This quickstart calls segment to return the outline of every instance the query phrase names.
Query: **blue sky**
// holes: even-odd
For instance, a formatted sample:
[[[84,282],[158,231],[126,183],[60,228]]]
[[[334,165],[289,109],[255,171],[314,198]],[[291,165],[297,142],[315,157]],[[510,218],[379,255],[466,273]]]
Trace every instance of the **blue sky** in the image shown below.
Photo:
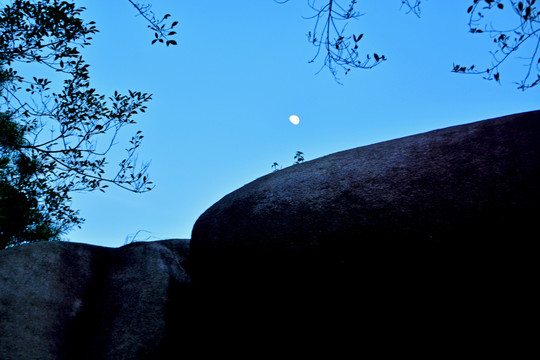
[[[81,229],[75,229],[66,236],[71,241],[114,247],[120,246],[137,234],[136,240],[189,238],[196,219],[209,207],[230,192],[272,171],[271,165],[276,162],[285,167],[291,165],[296,151],[302,151],[308,160],[339,151],[449,126],[520,112],[538,109],[538,88],[521,93],[511,81],[520,79],[517,71],[524,71],[519,60],[503,73],[501,85],[483,80],[478,76],[455,75],[450,72],[453,63],[489,65],[491,45],[489,38],[468,33],[466,9],[471,1],[423,1],[421,18],[400,10],[400,0],[360,1],[363,16],[351,25],[351,32],[365,33],[362,45],[366,52],[384,54],[389,60],[372,70],[357,70],[340,77],[343,85],[338,84],[326,69],[317,74],[321,61],[309,64],[315,50],[307,41],[306,34],[313,28],[313,22],[302,18],[313,14],[304,0],[294,0],[281,6],[272,0],[240,1],[154,1],[153,10],[159,15],[170,13],[178,22],[177,47],[150,46],[153,34],[127,1],[87,1],[84,19],[96,21],[99,32],[83,53],[90,66],[92,85],[102,93],[111,94],[115,91],[138,90],[155,94],[147,112],[138,117],[138,125],[131,130],[142,130],[145,136],[139,159],[151,161],[150,174],[156,188],[147,194],[134,194],[112,187],[104,194],[97,192],[75,194],[72,204],[86,220]],[[295,126],[287,120],[292,113],[300,116],[300,124]],[[113,157],[124,152],[120,145]]]

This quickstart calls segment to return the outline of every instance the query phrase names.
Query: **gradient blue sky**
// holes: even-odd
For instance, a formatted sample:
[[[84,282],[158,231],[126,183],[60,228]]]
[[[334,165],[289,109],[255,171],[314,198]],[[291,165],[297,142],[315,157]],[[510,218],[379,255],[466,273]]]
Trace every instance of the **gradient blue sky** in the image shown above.
[[[150,175],[156,186],[152,192],[135,194],[111,187],[105,194],[95,192],[74,195],[73,205],[87,221],[81,229],[75,229],[66,236],[72,241],[114,247],[121,246],[138,233],[136,240],[189,238],[196,219],[211,205],[230,192],[272,171],[271,164],[291,165],[296,151],[303,151],[307,160],[343,150],[431,130],[539,108],[538,88],[521,93],[511,81],[520,80],[518,71],[523,71],[520,60],[502,74],[501,85],[472,76],[457,75],[450,72],[453,63],[489,65],[491,45],[489,38],[468,33],[466,10],[471,1],[424,0],[420,19],[400,9],[400,0],[359,1],[359,7],[366,14],[351,25],[350,31],[366,34],[361,44],[367,52],[383,54],[390,60],[373,70],[355,71],[341,77],[343,85],[339,85],[326,69],[317,75],[321,62],[309,64],[315,49],[305,40],[314,23],[301,17],[313,14],[304,0],[294,0],[282,6],[271,0],[231,1],[212,0],[154,1],[153,9],[159,16],[169,12],[179,23],[176,47],[150,46],[153,34],[127,1],[85,1],[85,19],[96,21],[99,32],[84,53],[90,68],[93,86],[105,94],[138,90],[155,94],[147,112],[138,118],[138,127],[145,135],[140,154],[140,160],[151,160]],[[287,118],[296,113],[301,119],[299,126],[292,125]]]

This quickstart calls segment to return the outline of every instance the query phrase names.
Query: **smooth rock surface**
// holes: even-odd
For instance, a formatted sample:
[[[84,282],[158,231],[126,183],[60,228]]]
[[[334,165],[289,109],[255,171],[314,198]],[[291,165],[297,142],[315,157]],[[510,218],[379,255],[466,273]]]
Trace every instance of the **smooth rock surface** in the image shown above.
[[[224,294],[232,288],[269,293],[285,287],[296,293],[326,294],[323,299],[335,297],[341,290],[363,293],[364,299],[372,298],[375,304],[392,303],[397,295],[416,303],[425,301],[435,305],[443,299],[448,304],[466,294],[492,293],[503,287],[525,283],[527,258],[533,244],[530,233],[535,233],[540,203],[540,111],[503,117],[447,128],[336,153],[266,175],[227,195],[202,214],[194,226],[191,243],[192,279],[194,285]]]
[[[135,243],[116,249],[66,242],[46,242],[23,245],[0,251],[0,360],[21,359],[149,359],[164,358],[169,346],[175,346],[179,335],[185,308],[182,301],[182,294],[189,292],[190,281],[183,266],[188,252],[188,240],[168,240],[148,243]]]
[[[224,197],[198,218],[193,230],[193,239],[135,243],[116,249],[61,242],[34,243],[0,251],[0,359],[160,359],[279,356],[310,357],[314,355],[341,358],[356,354],[407,353],[429,352],[430,357],[453,351],[486,355],[484,350],[507,341],[530,316],[533,292],[536,287],[537,223],[540,213],[540,112],[530,112],[458,126],[344,151],[269,174]],[[525,331],[518,338],[527,339]]]

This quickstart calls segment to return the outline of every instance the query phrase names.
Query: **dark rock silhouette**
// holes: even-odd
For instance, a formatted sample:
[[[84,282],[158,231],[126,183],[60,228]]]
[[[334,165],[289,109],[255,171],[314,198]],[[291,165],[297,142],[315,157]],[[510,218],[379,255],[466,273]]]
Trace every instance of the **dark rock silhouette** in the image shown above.
[[[466,318],[475,318],[480,322],[491,323],[493,312],[511,298],[522,296],[531,286],[533,245],[530,235],[535,233],[540,201],[540,112],[530,112],[447,128],[336,153],[264,176],[224,197],[205,212],[194,225],[191,242],[192,282],[208,291],[208,299],[233,290],[252,300],[241,307],[276,296],[272,304],[279,304],[283,293],[289,295],[268,320],[299,313],[294,308],[305,309],[303,323],[309,323],[310,313],[331,313],[326,321],[334,325],[335,317],[357,318],[376,327],[384,318],[395,323],[400,316],[414,316],[419,321],[459,322]],[[240,303],[236,297],[228,306]],[[309,325],[308,330],[321,328]]]
[[[268,276],[273,277],[275,269],[288,260],[293,264],[314,262],[332,273],[337,268],[347,269],[379,250],[385,253],[399,251],[415,252],[458,251],[462,253],[497,250],[500,246],[527,242],[525,233],[533,227],[531,220],[537,217],[540,191],[540,112],[531,112],[452,127],[336,153],[267,175],[224,197],[204,213],[194,225],[191,244],[194,282],[200,276],[202,282],[220,282],[229,276],[228,271],[235,272],[234,280],[240,281],[255,270],[250,266],[266,268],[269,263],[277,264]]]
[[[16,359],[153,359],[168,339],[171,326],[167,319],[180,309],[170,309],[171,301],[190,284],[183,266],[189,243],[185,240],[169,240],[150,243],[135,243],[116,249],[64,242],[46,242],[24,245],[0,251],[0,358],[4,360]],[[182,306],[181,298],[174,306]]]
[[[264,176],[221,199],[197,219],[191,240],[171,240],[132,244],[116,249],[61,242],[26,244],[0,252],[0,359],[171,359],[212,355],[279,355],[299,356],[326,355],[340,359],[340,352],[392,348],[402,354],[404,344],[431,344],[440,350],[480,344],[482,337],[498,337],[506,329],[517,330],[516,319],[524,318],[535,286],[536,222],[540,214],[540,111],[513,115],[439,130],[336,153]]]

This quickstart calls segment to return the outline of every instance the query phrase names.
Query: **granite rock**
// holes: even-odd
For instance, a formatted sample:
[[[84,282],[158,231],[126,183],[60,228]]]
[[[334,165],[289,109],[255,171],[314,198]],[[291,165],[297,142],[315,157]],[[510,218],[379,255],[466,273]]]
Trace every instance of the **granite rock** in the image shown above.
[[[175,339],[170,338],[178,336],[184,312],[182,295],[189,292],[190,282],[183,265],[188,251],[188,240],[168,240],[148,243],[135,243],[116,249],[66,242],[45,242],[23,245],[0,251],[0,358],[4,360],[17,359],[149,359],[158,358]]]
[[[491,293],[501,286],[518,286],[526,272],[524,259],[532,245],[530,234],[536,231],[540,200],[540,111],[535,111],[465,124],[339,152],[266,175],[227,195],[202,214],[193,228],[191,244],[192,280],[194,285],[221,293],[233,288],[251,293],[260,290],[268,295],[283,287],[299,294],[334,294],[321,297],[327,300],[344,291],[363,294],[377,304],[389,302],[397,294],[414,302],[445,298],[447,303],[464,293]]]
[[[526,319],[535,282],[536,222],[540,215],[540,112],[529,112],[442,129],[336,153],[266,175],[224,197],[200,216],[193,229],[192,240],[168,240],[131,244],[115,249],[65,242],[44,242],[18,246],[0,251],[0,359],[167,359],[236,356],[328,356],[339,358],[366,351],[404,353],[405,345],[428,352],[431,345],[438,355],[458,345],[469,350],[474,345],[482,355],[488,346],[480,338],[510,338],[504,329],[519,330],[517,319]]]

